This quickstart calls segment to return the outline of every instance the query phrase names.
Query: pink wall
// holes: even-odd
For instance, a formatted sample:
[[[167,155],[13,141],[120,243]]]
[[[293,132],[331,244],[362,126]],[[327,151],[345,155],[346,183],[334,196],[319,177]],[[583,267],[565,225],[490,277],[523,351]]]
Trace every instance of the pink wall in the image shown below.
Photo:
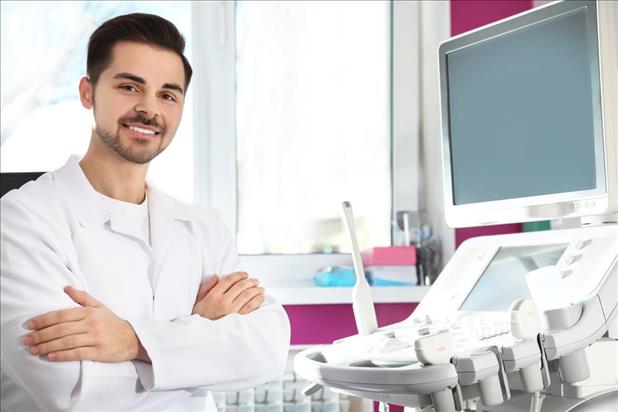
[[[455,243],[457,248],[463,241],[469,238],[481,236],[492,235],[522,232],[522,223],[517,223],[515,224],[495,225],[491,226],[473,227],[468,228],[456,229],[455,234]]]
[[[527,10],[533,7],[533,0],[451,0],[451,35],[456,35],[482,26]]]
[[[451,35],[456,35],[527,10],[533,7],[533,0],[451,0]],[[456,229],[455,236],[455,241],[457,247],[465,240],[472,237],[488,235],[521,232],[522,228],[522,224],[510,224],[508,225],[502,225]]]
[[[290,319],[292,331],[291,344],[319,344],[330,343],[334,340],[353,335],[357,333],[351,304],[330,304],[326,305],[285,305],[284,307]],[[410,315],[417,305],[416,303],[394,303],[390,304],[375,304],[378,326],[383,326],[404,320]]]

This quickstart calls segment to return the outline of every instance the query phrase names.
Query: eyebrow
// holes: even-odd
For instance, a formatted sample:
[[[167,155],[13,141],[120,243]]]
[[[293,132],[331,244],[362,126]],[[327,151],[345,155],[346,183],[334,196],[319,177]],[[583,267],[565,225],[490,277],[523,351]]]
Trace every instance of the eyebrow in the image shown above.
[[[127,79],[135,82],[141,84],[145,85],[146,83],[145,79],[136,75],[129,73],[125,72],[121,72],[113,76],[113,79]],[[166,89],[175,90],[179,92],[184,96],[184,91],[182,87],[175,83],[163,83],[162,88]]]

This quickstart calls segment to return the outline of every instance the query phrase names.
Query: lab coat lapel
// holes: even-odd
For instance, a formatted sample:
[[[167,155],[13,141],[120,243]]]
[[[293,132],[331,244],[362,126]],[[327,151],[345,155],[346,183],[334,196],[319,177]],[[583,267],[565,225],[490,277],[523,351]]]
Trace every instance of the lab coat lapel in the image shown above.
[[[110,216],[98,194],[91,185],[79,165],[77,156],[71,156],[64,166],[56,171],[52,172],[52,178],[68,201],[67,203],[77,219],[83,226],[89,227],[101,225],[110,220]]]
[[[178,255],[176,248],[186,248],[186,244],[182,240],[187,238],[187,234],[183,225],[182,221],[189,221],[196,218],[196,214],[191,210],[190,206],[177,201],[159,190],[148,181],[147,186],[149,201],[151,244],[154,254],[155,263],[154,284],[154,294],[157,295],[157,288],[161,284],[160,280],[162,274],[168,265],[168,258]]]
[[[58,183],[65,195],[69,200],[69,205],[73,210],[79,221],[83,226],[90,227],[100,226],[105,224],[109,224],[109,228],[113,231],[137,240],[143,242],[141,239],[137,238],[123,227],[119,222],[113,220],[99,193],[94,189],[83,172],[79,164],[77,156],[71,156],[65,166],[53,172],[54,180]]]

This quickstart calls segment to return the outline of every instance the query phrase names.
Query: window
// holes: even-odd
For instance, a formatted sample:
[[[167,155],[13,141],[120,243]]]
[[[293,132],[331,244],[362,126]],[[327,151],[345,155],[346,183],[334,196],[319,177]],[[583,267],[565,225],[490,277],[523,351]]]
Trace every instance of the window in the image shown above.
[[[92,1],[88,2],[42,2],[2,1],[1,6],[1,59],[2,63],[1,112],[1,172],[34,171],[49,171],[62,166],[70,154],[83,155],[87,149],[93,120],[90,113],[81,106],[78,93],[78,81],[86,72],[87,41],[90,35],[101,23],[115,16],[135,12],[153,13],[169,19],[184,33],[187,41],[187,52],[191,61],[191,2]],[[191,88],[189,88],[183,120],[173,143],[151,166],[150,177],[162,189],[186,201],[193,201],[193,133]]]
[[[341,222],[341,200],[352,200],[362,247],[391,243],[391,216],[398,210],[418,210],[418,92],[419,14],[417,2],[198,2],[195,15],[202,22],[195,36],[205,40],[198,57],[198,93],[205,98],[198,121],[204,128],[204,136],[196,142],[196,153],[202,160],[195,163],[199,183],[196,187],[196,200],[221,210],[226,223],[237,237],[238,248],[248,269],[260,274],[285,277],[310,273],[322,265],[349,262],[349,256],[336,253],[348,251],[348,241]]]
[[[354,207],[360,242],[365,245],[390,243],[391,186],[390,174],[390,8],[387,2],[273,2],[241,1],[236,4],[236,87],[237,237],[238,251],[243,254],[336,252],[349,249],[341,217],[341,201],[350,200]]]

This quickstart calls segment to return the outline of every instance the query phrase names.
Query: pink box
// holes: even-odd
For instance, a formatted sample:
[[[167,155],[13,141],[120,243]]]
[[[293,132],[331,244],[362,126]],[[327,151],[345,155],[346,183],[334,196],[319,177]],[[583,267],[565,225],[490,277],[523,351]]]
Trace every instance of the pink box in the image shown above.
[[[363,264],[365,266],[384,266],[395,265],[399,266],[404,265],[416,265],[416,246],[391,246],[389,247],[375,247],[361,252]]]

